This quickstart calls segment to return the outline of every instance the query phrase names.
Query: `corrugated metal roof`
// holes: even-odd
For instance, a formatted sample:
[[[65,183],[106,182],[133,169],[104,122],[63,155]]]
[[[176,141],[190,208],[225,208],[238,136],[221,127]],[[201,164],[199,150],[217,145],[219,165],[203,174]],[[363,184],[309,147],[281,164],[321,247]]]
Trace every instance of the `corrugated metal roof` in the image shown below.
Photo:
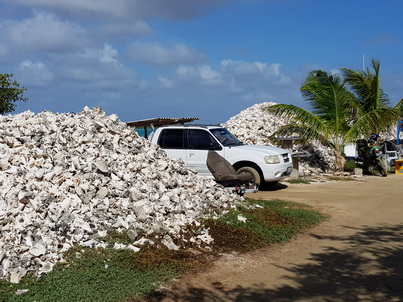
[[[150,127],[148,126],[159,127],[164,125],[179,124],[183,124],[188,122],[192,122],[200,119],[195,117],[174,118],[167,118],[161,117],[163,118],[153,118],[147,119],[128,122],[126,122],[127,125],[131,127]]]

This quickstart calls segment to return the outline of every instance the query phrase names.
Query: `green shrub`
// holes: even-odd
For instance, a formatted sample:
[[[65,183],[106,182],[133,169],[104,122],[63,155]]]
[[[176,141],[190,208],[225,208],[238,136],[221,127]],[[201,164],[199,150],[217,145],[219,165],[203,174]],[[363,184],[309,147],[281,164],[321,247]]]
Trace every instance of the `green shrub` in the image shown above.
[[[349,172],[354,171],[355,168],[357,168],[357,163],[353,160],[350,159],[346,160],[346,161],[344,165],[344,171]]]
[[[308,184],[316,181],[311,179],[295,178],[297,179],[289,179],[287,182],[291,184]]]

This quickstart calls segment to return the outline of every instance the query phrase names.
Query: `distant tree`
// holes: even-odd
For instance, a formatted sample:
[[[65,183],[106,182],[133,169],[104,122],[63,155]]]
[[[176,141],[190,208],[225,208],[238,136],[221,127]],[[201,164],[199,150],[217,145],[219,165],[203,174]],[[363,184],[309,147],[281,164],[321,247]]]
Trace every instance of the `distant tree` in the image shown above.
[[[0,114],[8,113],[14,111],[16,106],[15,102],[20,101],[25,101],[28,99],[23,96],[24,91],[28,88],[20,87],[20,85],[17,81],[13,80],[13,74],[0,74]]]

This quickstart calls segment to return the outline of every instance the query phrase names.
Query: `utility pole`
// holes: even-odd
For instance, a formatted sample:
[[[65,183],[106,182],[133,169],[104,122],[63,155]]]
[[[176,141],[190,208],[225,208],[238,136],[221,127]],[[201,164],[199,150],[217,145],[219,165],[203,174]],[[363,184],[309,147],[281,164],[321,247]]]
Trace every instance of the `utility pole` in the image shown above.
[[[365,57],[363,53],[362,58],[362,68],[364,72],[365,69]]]

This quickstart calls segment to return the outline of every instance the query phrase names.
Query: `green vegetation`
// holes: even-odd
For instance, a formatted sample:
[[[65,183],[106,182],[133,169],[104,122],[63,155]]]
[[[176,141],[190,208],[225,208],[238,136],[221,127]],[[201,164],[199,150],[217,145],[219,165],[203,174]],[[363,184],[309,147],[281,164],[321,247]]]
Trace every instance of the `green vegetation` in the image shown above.
[[[0,301],[39,301],[43,302],[50,301],[121,301],[126,297],[144,294],[154,289],[162,282],[178,276],[181,266],[174,263],[157,263],[151,267],[141,262],[143,255],[129,250],[99,249],[86,249],[79,252],[79,257],[74,256],[77,250],[70,252],[66,263],[57,265],[51,273],[43,276],[37,281],[31,278],[25,278],[18,284],[12,284],[5,282],[0,282]],[[26,293],[15,295],[18,289],[29,289]]]
[[[327,179],[330,181],[357,181],[356,179],[350,176],[332,176]]]
[[[19,88],[20,84],[16,81],[12,79],[13,75],[11,74],[0,74],[0,114],[8,113],[14,111],[16,106],[14,103],[17,101],[26,101],[27,99],[23,95],[26,89],[25,87]]]
[[[303,96],[310,104],[312,112],[293,105],[279,104],[265,108],[267,111],[278,116],[290,119],[290,124],[281,127],[271,138],[286,136],[296,132],[303,142],[312,141],[319,141],[324,145],[333,149],[335,153],[336,171],[342,171],[344,167],[343,149],[346,143],[355,141],[361,137],[366,137],[373,132],[378,133],[395,124],[402,107],[402,100],[393,108],[389,107],[389,100],[382,90],[380,84],[380,62],[374,58],[371,62],[373,71],[369,69],[363,70],[353,70],[346,68],[341,68],[342,74],[334,74],[319,70],[310,71],[300,89]]]
[[[303,230],[316,224],[323,220],[324,216],[314,211],[307,206],[295,203],[281,201],[277,200],[267,201],[247,200],[248,206],[239,207],[235,210],[233,210],[216,220],[208,220],[206,224],[210,229],[210,233],[214,239],[213,247],[217,250],[222,251],[231,251],[236,250],[240,252],[248,251],[275,243],[281,243],[289,240],[295,235]],[[244,222],[243,217],[247,219]]]
[[[304,205],[276,200],[272,201],[246,200],[244,205],[230,211],[218,219],[206,219],[204,226],[210,228],[209,233],[214,238],[214,242],[211,246],[212,250],[207,250],[190,248],[177,251],[168,250],[158,243],[144,247],[139,253],[130,250],[102,249],[93,249],[78,247],[71,249],[66,255],[66,262],[57,264],[52,272],[37,279],[26,277],[18,284],[13,284],[4,281],[0,282],[0,301],[131,301],[136,301],[156,290],[159,286],[168,282],[184,273],[204,268],[209,265],[219,252],[245,252],[276,243],[284,242],[289,240],[298,233],[322,221],[326,217]],[[119,233],[111,233],[108,238],[108,243],[121,242],[130,242],[131,234]],[[28,290],[17,295],[17,290]]]
[[[346,162],[344,164],[344,171],[350,172],[355,170],[354,169],[358,167],[356,162],[354,161],[356,160],[354,160],[348,159],[350,160],[346,160]]]
[[[308,184],[316,181],[312,179],[310,179],[297,178],[295,179],[291,179],[287,180],[288,183],[295,184]]]

